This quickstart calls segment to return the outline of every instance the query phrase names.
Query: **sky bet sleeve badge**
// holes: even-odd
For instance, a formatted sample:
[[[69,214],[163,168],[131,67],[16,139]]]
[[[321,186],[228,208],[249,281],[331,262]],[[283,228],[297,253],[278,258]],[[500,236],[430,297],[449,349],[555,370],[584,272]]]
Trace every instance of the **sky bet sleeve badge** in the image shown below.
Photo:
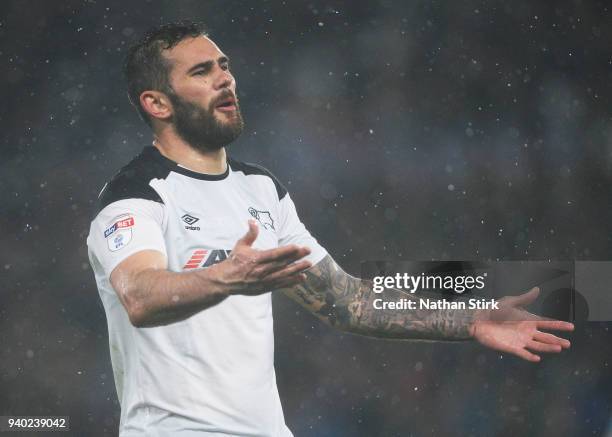
[[[111,222],[112,224],[103,232],[107,242],[109,250],[114,252],[128,245],[132,238],[132,228],[135,222],[133,217],[128,214],[124,214],[114,218]]]

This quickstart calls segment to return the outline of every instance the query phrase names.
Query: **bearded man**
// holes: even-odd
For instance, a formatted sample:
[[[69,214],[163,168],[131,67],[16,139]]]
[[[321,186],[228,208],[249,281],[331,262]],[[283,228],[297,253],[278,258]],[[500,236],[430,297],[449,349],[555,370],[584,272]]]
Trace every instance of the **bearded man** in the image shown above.
[[[325,322],[341,330],[381,338],[444,340],[475,340],[488,347],[513,354],[534,362],[541,358],[532,352],[561,352],[570,342],[539,329],[572,330],[573,324],[539,319],[520,308],[535,299],[538,290],[502,300],[499,311],[453,309],[401,311],[375,308],[372,283],[346,274],[301,223],[287,189],[265,168],[228,158],[226,147],[242,133],[243,123],[229,59],[196,23],[179,23],[156,27],[130,50],[125,65],[129,97],[153,133],[153,146],[148,146],[109,181],[101,191],[88,238],[89,256],[108,323],[110,349],[117,392],[121,405],[120,436],[292,436],[285,423],[275,378],[271,291],[285,293]],[[386,290],[387,298],[417,299],[398,290]]]

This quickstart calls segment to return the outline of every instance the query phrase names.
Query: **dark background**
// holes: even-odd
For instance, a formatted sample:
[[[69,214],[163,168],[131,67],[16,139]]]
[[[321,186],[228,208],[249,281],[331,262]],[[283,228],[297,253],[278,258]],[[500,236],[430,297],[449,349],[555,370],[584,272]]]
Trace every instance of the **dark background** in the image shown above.
[[[233,156],[265,165],[287,185],[308,228],[346,270],[357,275],[362,259],[419,260],[611,259],[612,93],[611,13],[605,1],[416,1],[412,2],[46,1],[5,1],[0,4],[0,68],[2,80],[0,178],[0,414],[70,415],[74,435],[117,435],[119,413],[108,351],[105,317],[88,263],[85,243],[94,200],[105,181],[152,139],[149,130],[128,103],[120,66],[127,47],[151,25],[184,17],[208,22],[212,37],[231,58],[247,127],[241,138],[228,149]],[[609,323],[578,323],[571,350],[532,364],[470,344],[391,342],[344,335],[323,325],[281,295],[275,298],[277,376],[287,422],[297,436],[493,436],[508,435],[563,436],[610,435],[612,334]]]

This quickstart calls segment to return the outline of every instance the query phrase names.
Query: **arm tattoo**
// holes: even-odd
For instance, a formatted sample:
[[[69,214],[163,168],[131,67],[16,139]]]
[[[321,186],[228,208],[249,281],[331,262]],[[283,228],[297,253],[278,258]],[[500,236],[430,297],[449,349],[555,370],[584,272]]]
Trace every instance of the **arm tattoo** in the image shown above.
[[[372,282],[353,277],[344,272],[328,254],[326,257],[306,272],[307,278],[305,282],[285,291],[287,295],[330,325],[346,331],[376,337],[403,339],[442,340],[462,340],[471,338],[469,329],[474,321],[474,311],[457,309],[442,309],[438,310],[420,309],[405,310],[375,309],[372,302],[381,296],[373,291]],[[416,301],[429,298],[437,300],[441,297],[432,293],[419,292],[418,296],[395,289],[386,289],[385,300],[398,300],[402,298]]]

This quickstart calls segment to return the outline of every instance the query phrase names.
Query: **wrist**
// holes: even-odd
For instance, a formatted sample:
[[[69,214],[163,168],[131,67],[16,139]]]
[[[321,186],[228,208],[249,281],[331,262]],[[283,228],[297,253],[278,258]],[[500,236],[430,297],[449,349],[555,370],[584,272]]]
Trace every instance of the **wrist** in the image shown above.
[[[490,310],[480,309],[475,311],[472,322],[468,328],[470,338],[475,339],[477,335],[479,327],[483,323],[490,319]]]
[[[235,291],[227,281],[224,281],[221,269],[219,268],[220,264],[216,264],[212,266],[196,272],[203,282],[202,287],[214,295],[217,295],[223,297],[227,297],[235,293]]]

